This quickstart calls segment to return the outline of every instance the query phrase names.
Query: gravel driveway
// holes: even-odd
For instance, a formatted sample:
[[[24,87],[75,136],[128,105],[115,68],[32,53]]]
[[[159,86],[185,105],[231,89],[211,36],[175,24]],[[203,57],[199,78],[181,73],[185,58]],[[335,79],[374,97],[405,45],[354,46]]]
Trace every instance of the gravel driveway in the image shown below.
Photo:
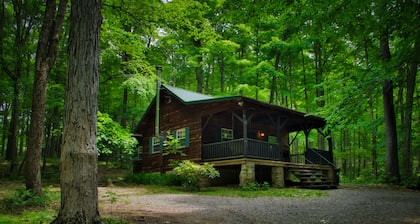
[[[213,224],[226,223],[232,224],[263,223],[359,223],[382,223],[386,224],[397,223],[420,223],[420,192],[412,191],[403,191],[363,187],[357,188],[346,188],[328,190],[327,196],[309,198],[305,199],[284,197],[264,197],[251,199],[227,197],[201,196],[186,194],[174,194],[136,195],[135,190],[119,192],[118,188],[111,188],[118,194],[127,195],[117,203],[113,205],[112,214],[128,219],[133,223],[201,223]],[[110,205],[106,205],[106,201],[99,202],[104,212],[109,211]],[[100,189],[100,193],[106,192],[106,188]]]

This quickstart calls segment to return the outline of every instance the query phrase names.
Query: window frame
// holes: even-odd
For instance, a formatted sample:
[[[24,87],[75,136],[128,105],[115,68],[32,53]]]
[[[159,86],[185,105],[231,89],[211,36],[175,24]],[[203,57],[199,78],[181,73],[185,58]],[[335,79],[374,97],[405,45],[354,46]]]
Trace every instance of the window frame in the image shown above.
[[[159,136],[158,137],[154,136],[152,136],[151,138],[150,136],[149,152],[150,154],[154,154],[161,153],[163,148],[162,142]],[[155,149],[158,148],[157,150]],[[156,141],[157,140],[159,141]]]
[[[221,141],[227,141],[232,140],[234,139],[233,130],[234,129],[225,128],[221,128],[220,137]]]
[[[190,144],[190,140],[189,135],[190,137],[190,132],[189,127],[183,127],[185,128],[180,128],[173,131],[173,134],[174,138],[178,140],[178,143],[176,149],[178,149],[189,148]],[[184,135],[180,138],[179,134],[181,133]]]

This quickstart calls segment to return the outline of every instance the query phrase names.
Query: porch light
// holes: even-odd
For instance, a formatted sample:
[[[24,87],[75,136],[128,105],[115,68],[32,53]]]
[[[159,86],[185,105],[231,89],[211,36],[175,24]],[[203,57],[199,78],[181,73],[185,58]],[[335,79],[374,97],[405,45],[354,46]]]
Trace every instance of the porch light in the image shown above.
[[[263,138],[265,135],[266,134],[262,131],[258,131],[258,136],[259,138]]]

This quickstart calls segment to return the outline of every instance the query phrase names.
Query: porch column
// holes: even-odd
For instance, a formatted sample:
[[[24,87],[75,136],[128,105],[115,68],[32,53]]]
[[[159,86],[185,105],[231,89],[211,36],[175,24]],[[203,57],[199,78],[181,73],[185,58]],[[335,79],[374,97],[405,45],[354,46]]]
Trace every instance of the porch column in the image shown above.
[[[238,185],[242,186],[245,186],[255,182],[255,164],[253,163],[246,163],[241,165],[240,178],[239,176],[240,184]]]
[[[304,129],[305,139],[305,145],[306,143],[305,149],[308,149],[309,147],[309,134],[311,130],[310,129],[306,129],[305,131]]]
[[[284,188],[285,186],[284,169],[284,167],[280,166],[276,166],[278,167],[272,167],[272,187],[277,188]]]
[[[248,132],[247,130],[248,122],[245,108],[242,112],[242,116],[243,130],[244,146],[244,157],[247,157],[248,143],[248,138],[247,140],[248,136],[247,138]]]

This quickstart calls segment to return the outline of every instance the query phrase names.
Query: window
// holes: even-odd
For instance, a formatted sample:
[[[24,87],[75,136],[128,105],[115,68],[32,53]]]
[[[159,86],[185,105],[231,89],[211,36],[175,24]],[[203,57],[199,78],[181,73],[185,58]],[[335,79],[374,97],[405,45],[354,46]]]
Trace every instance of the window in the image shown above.
[[[222,128],[221,129],[221,139],[222,141],[233,140],[233,131],[232,129]]]
[[[277,137],[275,136],[268,136],[268,143],[273,144],[277,144]]]
[[[138,150],[134,153],[133,154],[133,160],[140,160],[142,159],[143,147],[141,145],[137,145],[136,149]]]
[[[174,131],[174,136],[176,140],[177,138],[179,142],[178,143],[177,149],[184,148],[188,148],[189,146],[189,127],[185,127],[185,128],[178,129]]]
[[[157,153],[161,152],[162,150],[162,145],[159,137],[150,137],[150,141],[149,150],[150,154]]]

